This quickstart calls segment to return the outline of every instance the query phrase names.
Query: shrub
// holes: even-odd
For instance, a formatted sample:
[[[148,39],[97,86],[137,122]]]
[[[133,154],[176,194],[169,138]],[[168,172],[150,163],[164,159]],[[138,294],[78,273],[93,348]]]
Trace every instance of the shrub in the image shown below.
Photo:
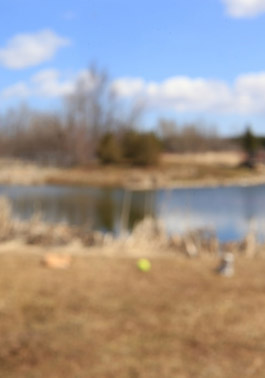
[[[107,133],[103,135],[103,136],[100,140],[97,151],[97,155],[101,162],[104,164],[119,163],[121,160],[121,148],[119,143],[117,139],[113,133]]]
[[[146,166],[154,165],[158,163],[161,148],[160,143],[158,139],[155,134],[151,132],[141,133],[132,130],[128,130],[124,135],[122,139],[123,145],[123,155],[126,160],[133,165],[137,165]]]
[[[256,163],[255,158],[258,147],[258,140],[254,134],[253,133],[250,127],[247,127],[247,128],[241,139],[241,141],[242,147],[246,154],[247,155],[245,160],[243,161],[242,165],[252,169],[253,168],[255,168]]]
[[[242,146],[244,150],[248,155],[252,155],[256,152],[258,145],[258,141],[254,134],[253,133],[250,127],[247,127],[246,131],[245,132],[242,137]]]

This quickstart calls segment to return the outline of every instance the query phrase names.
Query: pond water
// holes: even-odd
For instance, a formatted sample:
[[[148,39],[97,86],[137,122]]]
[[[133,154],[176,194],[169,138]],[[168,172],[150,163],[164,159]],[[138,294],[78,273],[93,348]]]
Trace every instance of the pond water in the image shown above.
[[[156,216],[163,220],[169,233],[180,232],[191,229],[205,227],[215,230],[221,241],[235,240],[242,238],[248,229],[250,223],[253,218],[256,229],[260,239],[264,240],[265,232],[265,186],[261,186],[182,189],[151,191],[141,191],[133,192],[115,189],[86,188],[51,186],[34,186],[30,187],[16,186],[0,186],[0,195],[4,195],[11,200],[14,214],[21,218],[29,218],[34,212],[38,211],[42,213],[44,219],[51,222],[63,221],[76,225],[83,225],[97,229],[119,233],[122,228],[132,228],[134,224],[140,220],[146,215]]]

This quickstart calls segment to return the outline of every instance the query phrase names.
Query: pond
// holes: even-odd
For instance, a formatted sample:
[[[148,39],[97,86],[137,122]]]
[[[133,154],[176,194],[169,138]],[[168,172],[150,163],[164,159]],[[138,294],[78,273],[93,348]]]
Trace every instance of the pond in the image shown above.
[[[259,238],[263,240],[265,235],[265,186],[261,186],[182,189],[150,191],[139,191],[133,192],[120,189],[84,188],[76,187],[48,186],[0,186],[0,195],[5,196],[11,200],[14,214],[21,218],[29,218],[35,212],[41,212],[44,219],[50,222],[63,221],[75,225],[82,225],[107,232],[111,231],[117,234],[124,228],[132,229],[133,225],[147,215],[155,216],[163,220],[169,233],[180,232],[197,228],[205,227],[215,230],[221,241],[236,240],[242,238],[248,229],[250,223],[253,219]]]

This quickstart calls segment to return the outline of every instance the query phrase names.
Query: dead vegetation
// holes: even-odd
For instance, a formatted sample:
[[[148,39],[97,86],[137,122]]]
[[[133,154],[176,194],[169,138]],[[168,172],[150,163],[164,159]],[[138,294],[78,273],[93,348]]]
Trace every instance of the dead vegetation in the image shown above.
[[[0,198],[0,376],[7,378],[36,378],[41,377],[71,378],[134,377],[153,378],[157,377],[210,378],[264,377],[265,328],[263,318],[265,309],[264,290],[265,248],[257,243],[252,229],[242,242],[220,245],[214,233],[207,230],[196,230],[183,235],[168,236],[162,224],[150,217],[139,223],[130,235],[124,234],[117,239],[112,236],[73,227],[63,224],[49,225],[36,215],[26,223],[13,218],[10,203],[4,198]],[[224,274],[231,278],[226,279],[216,274],[220,253],[231,251],[235,257],[235,276],[230,268]],[[152,264],[151,270],[145,273],[137,268],[137,257],[148,257]]]
[[[44,221],[39,213],[34,214],[29,220],[21,220],[13,217],[11,206],[6,198],[0,196],[0,246],[12,245],[15,241],[21,248],[24,246],[36,246],[43,247],[43,251],[50,252],[50,249],[56,248],[62,251],[71,251],[77,253],[99,254],[113,256],[135,256],[144,254],[149,256],[162,254],[171,255],[183,255],[190,258],[197,257],[204,255],[215,256],[219,256],[227,252],[232,252],[239,255],[253,257],[264,254],[264,245],[259,244],[256,238],[255,230],[252,226],[243,240],[220,244],[214,231],[210,229],[204,229],[190,230],[183,234],[177,234],[169,235],[166,230],[162,222],[149,216],[136,225],[131,233],[123,232],[117,237],[97,231],[87,227],[72,226],[65,223],[60,223],[52,224]]]
[[[70,269],[58,271],[44,269],[39,264],[39,256],[24,254],[0,254],[0,376],[7,378],[28,378],[47,377],[66,378],[139,377],[144,378],[177,377],[190,378],[251,377],[260,378],[264,376],[264,340],[265,336],[264,315],[265,308],[264,287],[265,259],[254,260],[238,259],[236,263],[236,276],[226,279],[215,274],[216,259],[208,257],[188,260],[180,256],[152,258],[152,269],[147,274],[139,271],[135,259],[104,258],[100,257],[88,258],[75,256]]]
[[[47,184],[60,185],[85,186],[108,187],[124,187],[134,189],[172,188],[192,186],[241,185],[251,185],[260,184],[265,182],[264,165],[257,165],[255,169],[251,170],[239,166],[239,163],[242,159],[242,154],[235,152],[210,152],[212,153],[182,154],[163,154],[158,167],[130,167],[126,165],[112,165],[102,166],[95,163],[66,168],[62,167],[46,166],[24,160],[0,158],[0,183],[10,185],[43,185]]]

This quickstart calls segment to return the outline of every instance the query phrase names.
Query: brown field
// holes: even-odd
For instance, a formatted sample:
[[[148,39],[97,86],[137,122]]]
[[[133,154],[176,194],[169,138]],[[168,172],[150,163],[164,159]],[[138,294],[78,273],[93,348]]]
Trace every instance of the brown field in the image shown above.
[[[225,152],[219,151],[221,152],[215,152],[187,153],[179,154],[175,153],[175,154],[164,153],[162,157],[162,161],[166,164],[176,164],[180,163],[187,164],[196,164],[220,166],[221,165],[229,167],[234,167],[240,164],[244,156],[241,151],[223,151]]]
[[[74,257],[71,267],[65,270],[50,270],[40,265],[40,256],[36,254],[16,253],[5,253],[1,252],[0,261],[0,377],[9,378],[62,378],[101,378],[166,377],[213,378],[264,377],[265,365],[264,353],[265,349],[265,283],[264,279],[265,259],[261,257],[250,260],[243,257],[236,260],[236,275],[231,278],[219,277],[213,272],[217,262],[216,257],[204,257],[197,259],[188,259],[180,256],[151,258],[152,270],[146,274],[137,270],[135,258]]]
[[[0,159],[0,184],[11,184],[34,185],[47,184],[70,185],[80,185],[114,187],[128,187],[134,189],[147,189],[155,187],[160,188],[169,188],[191,186],[207,186],[239,184],[246,185],[265,183],[265,166],[260,166],[254,170],[239,167],[239,164],[243,157],[240,152],[212,152],[208,153],[188,154],[166,154],[162,155],[160,163],[157,167],[146,168],[122,166],[102,166],[95,164],[84,167],[64,168],[41,166],[28,162],[16,160],[4,159]]]

